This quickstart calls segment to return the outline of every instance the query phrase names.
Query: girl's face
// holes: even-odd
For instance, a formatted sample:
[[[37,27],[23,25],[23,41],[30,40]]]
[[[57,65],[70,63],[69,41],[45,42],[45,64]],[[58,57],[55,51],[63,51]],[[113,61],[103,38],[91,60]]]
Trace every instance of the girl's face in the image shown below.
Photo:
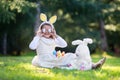
[[[41,30],[44,35],[43,36],[47,38],[50,38],[52,31],[52,27],[49,25],[44,25]]]

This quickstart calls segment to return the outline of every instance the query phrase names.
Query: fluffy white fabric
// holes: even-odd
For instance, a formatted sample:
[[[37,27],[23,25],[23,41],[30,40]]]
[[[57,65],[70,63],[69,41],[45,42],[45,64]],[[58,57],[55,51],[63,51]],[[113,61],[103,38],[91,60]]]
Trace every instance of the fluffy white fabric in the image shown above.
[[[77,57],[77,59],[76,60],[72,62],[73,67],[76,67],[77,69],[84,70],[88,70],[92,68],[92,60],[90,55],[90,51],[87,45],[93,43],[92,39],[88,38],[86,38],[84,39],[82,40],[84,41],[80,40],[76,40],[72,42],[72,45],[78,45],[75,51],[75,53]]]
[[[44,67],[51,68],[58,66],[65,65],[69,63],[70,63],[70,61],[74,59],[76,57],[75,54],[69,53],[70,54],[65,54],[64,56],[59,58],[54,55],[53,54],[54,49],[55,51],[55,47],[61,47],[63,48],[67,46],[66,40],[65,42],[64,39],[63,39],[59,36],[55,39],[48,39],[43,37],[35,36],[33,40],[31,41],[30,46],[29,44],[30,49],[36,50],[37,54],[37,55],[33,58],[32,63],[34,66]]]

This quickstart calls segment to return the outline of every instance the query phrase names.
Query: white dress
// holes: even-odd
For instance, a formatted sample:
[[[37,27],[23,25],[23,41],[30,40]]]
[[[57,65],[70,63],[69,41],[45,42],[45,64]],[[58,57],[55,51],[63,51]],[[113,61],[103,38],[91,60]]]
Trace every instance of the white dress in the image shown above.
[[[55,39],[48,39],[43,37],[35,36],[33,40],[31,42],[29,46],[30,49],[35,50],[36,50],[37,55],[33,58],[32,63],[33,65],[42,67],[53,68],[53,67],[66,65],[72,63],[70,62],[76,58],[76,55],[72,53],[68,53],[61,57],[57,57],[54,55],[53,54],[54,49],[55,51],[55,47],[59,47],[63,48],[67,46],[67,45],[66,41],[59,36]]]

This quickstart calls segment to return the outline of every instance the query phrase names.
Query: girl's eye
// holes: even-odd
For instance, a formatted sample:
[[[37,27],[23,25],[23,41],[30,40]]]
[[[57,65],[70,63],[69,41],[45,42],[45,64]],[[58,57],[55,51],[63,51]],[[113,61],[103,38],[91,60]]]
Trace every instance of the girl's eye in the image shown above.
[[[48,29],[48,32],[51,33],[53,31],[50,29]]]
[[[42,29],[42,32],[45,33],[46,31],[46,29]]]

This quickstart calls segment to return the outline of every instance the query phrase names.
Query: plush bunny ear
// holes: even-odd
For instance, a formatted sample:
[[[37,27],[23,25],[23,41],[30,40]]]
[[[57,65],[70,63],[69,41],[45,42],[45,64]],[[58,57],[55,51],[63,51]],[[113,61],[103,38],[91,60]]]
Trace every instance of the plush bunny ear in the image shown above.
[[[52,16],[49,20],[50,23],[52,24],[56,22],[57,18],[56,14],[55,16]]]
[[[93,42],[94,41],[90,38],[84,38],[83,41],[87,43],[92,44]]]
[[[47,16],[45,14],[41,13],[40,15],[40,19],[43,21],[47,21]]]
[[[72,40],[72,45],[78,45],[84,42],[81,40],[74,40],[73,42]]]

